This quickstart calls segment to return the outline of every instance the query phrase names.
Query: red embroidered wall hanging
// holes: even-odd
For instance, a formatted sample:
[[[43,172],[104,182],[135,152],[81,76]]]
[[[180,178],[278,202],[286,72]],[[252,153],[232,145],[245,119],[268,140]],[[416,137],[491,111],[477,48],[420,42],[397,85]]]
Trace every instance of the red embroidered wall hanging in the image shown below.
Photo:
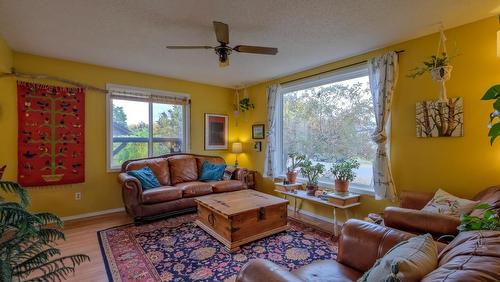
[[[17,81],[18,99],[18,182],[25,187],[35,186],[58,185],[84,182],[84,117],[85,99],[84,90],[80,88],[72,88],[60,87]]]

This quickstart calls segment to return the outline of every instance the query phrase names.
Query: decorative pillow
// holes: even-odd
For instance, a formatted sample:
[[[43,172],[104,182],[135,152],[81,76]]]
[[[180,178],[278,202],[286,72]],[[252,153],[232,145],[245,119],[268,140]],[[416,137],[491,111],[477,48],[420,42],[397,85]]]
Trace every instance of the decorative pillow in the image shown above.
[[[233,176],[233,175],[237,168],[234,166],[226,166],[223,176],[223,180],[231,180]]]
[[[126,173],[137,178],[140,182],[143,190],[146,190],[154,188],[159,187],[161,186],[158,180],[152,170],[147,166],[143,168],[138,170],[131,170]]]
[[[463,214],[469,214],[474,208],[478,203],[478,202],[460,198],[454,196],[450,194],[443,190],[439,189],[432,198],[421,211],[424,211],[446,215],[454,216],[458,217]]]
[[[206,160],[205,160],[204,164],[203,164],[199,180],[202,181],[221,180],[223,176],[226,165],[224,164],[215,164],[211,163]]]
[[[398,244],[391,249],[381,258],[376,261],[373,267],[366,272],[357,282],[402,281],[407,282],[420,281],[426,275],[436,269],[438,261],[438,253],[436,244],[430,234],[425,234],[409,239]]]

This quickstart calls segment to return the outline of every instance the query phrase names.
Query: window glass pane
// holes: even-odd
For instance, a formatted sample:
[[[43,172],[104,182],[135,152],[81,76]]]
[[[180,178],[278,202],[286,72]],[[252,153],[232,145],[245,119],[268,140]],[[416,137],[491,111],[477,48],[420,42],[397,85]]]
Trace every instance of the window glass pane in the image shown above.
[[[332,162],[336,159],[347,157],[353,157],[359,160],[361,165],[354,183],[369,185],[372,177],[372,162],[376,148],[375,144],[369,138],[375,127],[375,120],[371,95],[369,91],[369,84],[367,75],[356,78],[287,93],[283,96],[283,157],[285,161],[288,154],[293,152],[306,154],[314,162],[320,162],[324,164],[328,173]],[[332,181],[329,173],[319,181]]]
[[[144,102],[116,99],[112,99],[112,107],[113,111],[112,116],[112,137],[113,139],[112,166],[119,166],[125,161],[131,159],[148,157],[149,127],[149,102]]]
[[[153,103],[153,154],[158,155],[179,152],[181,152],[183,148],[183,137],[184,127],[183,106],[179,105],[165,104]]]

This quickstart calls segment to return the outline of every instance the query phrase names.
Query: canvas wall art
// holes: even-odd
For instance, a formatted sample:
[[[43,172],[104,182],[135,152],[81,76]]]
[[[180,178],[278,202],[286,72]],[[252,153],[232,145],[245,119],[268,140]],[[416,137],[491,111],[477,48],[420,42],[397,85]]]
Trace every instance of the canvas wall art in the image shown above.
[[[205,114],[205,150],[227,150],[228,146],[228,115],[210,114]]]
[[[440,102],[436,100],[419,102],[416,105],[416,135],[421,138],[432,137],[459,137],[463,136],[463,121],[464,123],[463,101],[463,97],[452,97],[454,98],[449,98],[447,103]]]
[[[68,88],[17,81],[18,99],[18,182],[24,187],[55,185],[78,183],[84,182],[85,178],[84,148],[85,102],[84,90],[80,88]]]

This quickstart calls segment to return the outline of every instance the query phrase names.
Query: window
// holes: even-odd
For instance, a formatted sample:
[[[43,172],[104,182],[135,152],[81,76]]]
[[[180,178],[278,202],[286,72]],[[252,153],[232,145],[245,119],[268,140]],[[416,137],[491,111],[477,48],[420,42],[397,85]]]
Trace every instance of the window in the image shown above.
[[[123,162],[130,159],[143,158],[172,153],[189,151],[189,95],[171,93],[155,90],[113,85],[108,85],[108,121],[107,125],[108,135],[108,170],[118,170]]]
[[[353,183],[360,188],[366,188],[371,185],[372,175],[372,163],[376,150],[376,144],[369,139],[376,126],[372,98],[369,88],[368,70],[366,66],[345,69],[331,73],[287,84],[282,86],[281,123],[278,127],[282,131],[277,133],[281,141],[281,170],[285,172],[288,153],[300,153],[305,154],[315,163],[324,163],[326,175],[321,178],[320,182],[332,183],[330,169],[331,163],[340,158],[349,157],[355,157],[360,163],[360,167],[357,171],[357,176]]]

